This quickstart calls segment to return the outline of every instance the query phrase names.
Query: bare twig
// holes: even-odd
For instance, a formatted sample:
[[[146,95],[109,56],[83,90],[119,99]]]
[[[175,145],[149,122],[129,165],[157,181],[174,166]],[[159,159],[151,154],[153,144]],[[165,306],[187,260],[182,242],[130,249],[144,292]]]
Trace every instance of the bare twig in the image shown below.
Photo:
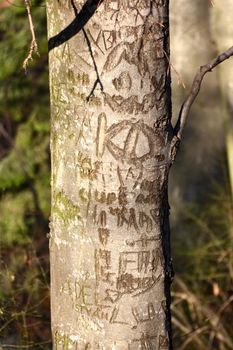
[[[164,49],[163,51],[164,53],[169,64],[169,65],[174,72],[177,78],[178,84],[178,85],[182,85],[183,88],[186,89],[186,87],[181,75],[177,70],[170,60],[168,55]]]
[[[233,295],[225,301],[221,307],[218,313],[219,315],[220,317],[221,315],[226,308],[233,302]]]
[[[30,29],[32,38],[29,52],[26,58],[23,63],[23,67],[25,71],[26,71],[28,64],[30,60],[33,60],[33,53],[39,55],[37,42],[36,40],[34,28],[33,22],[31,14],[30,5],[29,0],[24,0],[29,22]]]
[[[180,140],[190,111],[191,107],[197,96],[199,92],[201,87],[202,81],[206,73],[212,71],[213,67],[214,68],[221,63],[232,56],[233,56],[233,46],[229,48],[229,49],[222,53],[214,59],[209,63],[205,65],[200,67],[196,74],[195,78],[194,78],[192,86],[188,96],[187,97],[182,106],[180,112],[174,131],[175,137],[179,140]]]
[[[192,306],[192,305],[196,307],[197,312],[201,315],[208,321],[211,326],[211,328],[214,333],[216,338],[225,345],[225,347],[229,349],[233,349],[233,344],[232,340],[227,331],[223,325],[220,319],[219,315],[216,314],[212,309],[207,306],[202,304],[201,300],[198,299],[197,296],[190,291],[184,281],[182,280],[177,276],[176,279],[176,283],[180,290],[179,297],[184,300],[186,300],[189,305]]]
[[[204,349],[205,347],[205,343],[204,345],[202,338],[201,340],[200,334],[204,333],[204,332],[208,331],[209,327],[207,326],[199,327],[195,329],[191,329],[187,324],[187,326],[185,325],[176,318],[174,317],[172,317],[172,321],[174,325],[178,328],[184,333],[182,336],[178,337],[174,337],[174,341],[178,339],[179,338],[186,338],[185,340],[179,348],[179,350],[184,350],[190,342],[195,341],[196,344],[198,344],[198,348],[200,349]]]

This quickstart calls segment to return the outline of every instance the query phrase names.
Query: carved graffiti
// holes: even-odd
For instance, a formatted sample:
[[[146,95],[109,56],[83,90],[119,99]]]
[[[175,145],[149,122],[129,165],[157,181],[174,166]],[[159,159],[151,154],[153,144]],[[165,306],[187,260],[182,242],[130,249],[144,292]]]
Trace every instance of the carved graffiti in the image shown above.
[[[100,161],[92,162],[91,158],[80,152],[79,151],[76,157],[76,166],[78,170],[81,177],[83,178],[87,178],[91,180],[96,179],[100,168]]]
[[[77,73],[79,74],[75,75],[75,79],[76,83],[80,84],[82,86],[88,86],[90,83],[90,79],[88,74],[84,73]]]
[[[157,223],[157,218],[155,214],[156,213],[156,209],[150,209],[149,213],[145,213],[145,212],[141,210],[137,210],[136,208],[129,208],[129,209],[124,206],[120,207],[109,207],[109,213],[116,218],[116,223],[117,227],[122,227],[126,226],[128,230],[131,227],[138,231],[142,229],[146,229],[147,232],[151,232],[155,223]]]
[[[106,116],[103,112],[98,118],[97,143],[96,151],[99,156],[103,155],[106,147],[114,158],[120,161],[123,161],[129,164],[140,165],[147,160],[153,158],[160,162],[164,160],[165,156],[160,153],[164,145],[164,141],[158,133],[156,133],[156,130],[150,127],[141,120],[137,122],[133,122],[126,120],[113,125],[107,129],[106,124]],[[124,140],[122,141],[122,132],[127,132]],[[121,144],[123,142],[123,146],[120,147],[117,143],[117,138]]]
[[[104,44],[106,51],[112,48],[114,43],[115,43],[116,39],[116,32],[114,31],[110,31],[104,30],[103,32],[103,36]]]
[[[126,185],[125,187],[123,182],[128,179],[129,171],[128,171],[124,181],[121,172],[119,175],[119,180],[121,184],[116,192],[112,192],[106,193],[105,191],[101,191],[96,190],[91,194],[92,198],[96,203],[101,204],[105,204],[108,206],[115,205],[126,206],[129,202],[129,195]],[[143,180],[140,184],[139,188],[140,192],[139,194],[134,194],[135,203],[142,204],[154,204],[160,200],[157,197],[158,190],[157,187],[158,185],[156,181]],[[79,192],[80,192],[80,198],[84,200],[87,199],[88,195],[87,191],[82,187]],[[156,221],[156,217],[159,216],[159,210],[155,210],[151,208],[151,215],[154,221]],[[143,214],[141,214],[140,221],[143,222],[145,218]],[[135,175],[133,173],[132,178],[135,178]]]
[[[115,282],[112,281],[112,276],[116,274],[110,272],[111,268],[111,251],[103,249],[96,249],[95,252],[95,265],[96,277],[97,285],[100,281],[105,282],[111,285]]]
[[[162,267],[163,261],[159,249],[155,249],[151,250],[137,251],[128,251],[120,253],[119,262],[119,272],[118,270],[119,275],[134,273],[135,273],[136,270],[138,273],[142,273],[143,275],[144,276],[149,273],[158,271],[157,270],[159,265],[159,262]]]
[[[123,199],[118,197],[118,200],[121,205],[120,207],[116,206],[117,207],[109,206],[107,211],[103,209],[98,209],[97,205],[94,206],[93,215],[93,222],[98,225],[102,227],[106,227],[108,223],[108,219],[109,215],[115,218],[116,227],[124,227],[128,229],[133,228],[136,232],[140,232],[142,230],[147,232],[151,232],[153,228],[159,224],[158,219],[158,212],[157,208],[150,208],[147,213],[139,208],[132,207],[128,208],[124,205],[126,200],[127,200],[127,196],[123,196]],[[100,233],[104,235],[104,231]]]
[[[132,313],[135,319],[137,324],[138,324],[149,321],[153,320],[156,316],[155,308],[154,307],[153,303],[149,302],[148,304],[147,302],[146,308],[142,310],[139,310],[139,307],[135,306],[136,307],[132,307]]]
[[[140,193],[141,194],[137,195],[135,202],[137,203],[144,204],[152,204],[158,202],[158,184],[156,180],[153,181],[143,180],[141,184],[140,185]]]
[[[125,71],[121,73],[118,78],[113,79],[113,84],[116,90],[119,91],[125,91],[123,90],[129,91],[131,88],[132,84],[132,80],[128,72],[126,71]],[[107,103],[107,100],[106,101]]]
[[[108,239],[110,235],[110,230],[106,228],[98,228],[99,239],[102,245],[103,243],[104,247],[108,242]]]
[[[104,350],[158,350],[167,349],[168,345],[167,337],[161,334],[159,336],[153,335],[148,334],[150,333],[143,332],[137,337],[127,340],[120,340],[108,341],[108,342],[104,339],[99,340],[97,339],[90,342],[82,340],[75,340],[80,337],[77,336],[69,335],[61,331],[56,330],[53,338],[55,349],[56,350]],[[123,325],[127,324],[124,319],[122,322],[117,322]],[[117,310],[114,312],[117,313]]]
[[[104,97],[105,95],[105,101],[112,110],[113,111],[118,113],[129,114],[137,115],[140,114],[145,114],[149,112],[156,104],[156,96],[154,92],[144,95],[143,99],[141,103],[139,101],[139,97],[135,95],[129,96],[131,97],[125,98],[120,95],[115,95],[111,96],[107,93],[105,91]]]
[[[127,1],[121,0],[108,0],[104,2],[104,9],[107,14],[108,12],[112,19],[115,19],[116,23],[121,22],[121,20],[125,17],[120,17],[126,14],[135,17],[134,21],[136,25],[139,21],[139,23],[143,21],[150,11],[150,0],[125,0]]]
[[[90,282],[88,281],[89,275],[87,273],[84,279],[80,279],[76,278],[73,281],[69,278],[65,281],[60,290],[61,293],[64,293],[69,295],[73,297],[73,301],[77,301],[81,304],[88,305],[92,304],[94,300],[94,296],[92,294],[92,290]]]
[[[151,350],[156,349],[156,344],[157,336],[153,335],[150,335],[146,333],[142,333],[141,337],[133,339],[133,341],[132,341],[134,344],[132,348],[130,349],[135,350]]]
[[[103,155],[105,144],[105,134],[107,130],[107,120],[106,115],[105,113],[101,113],[98,118],[97,138],[96,149],[96,153],[97,157],[101,157]]]
[[[152,289],[160,280],[162,276],[163,275],[159,274],[158,273],[156,277],[155,272],[153,269],[149,276],[139,276],[132,273],[127,273],[127,272],[117,277],[116,285],[116,289],[112,289],[110,288],[106,289],[106,296],[104,300],[109,302],[114,303],[120,299],[124,294],[130,294],[134,297],[146,292]],[[134,261],[131,262],[134,263]]]
[[[96,318],[100,320],[104,320],[109,321],[110,315],[111,315],[110,310],[111,312],[111,306],[107,305],[100,305],[102,304],[94,305],[96,304],[89,305],[76,303],[74,306],[75,311],[76,311],[82,315],[87,316],[94,318]]]
[[[134,296],[144,293],[152,288],[160,281],[161,277],[159,270],[163,265],[163,259],[161,255],[161,251],[158,249],[152,249],[154,250],[136,251],[129,251],[120,253],[119,260],[119,264],[117,282],[117,289],[120,294],[130,293]]]
[[[103,56],[105,53],[105,51],[107,51],[111,49],[115,43],[116,42],[117,34],[115,30],[103,30],[100,25],[95,22],[94,22],[92,26],[87,29],[87,32],[90,42],[95,50],[95,51],[100,52]]]
[[[151,252],[149,251],[138,251],[134,252],[130,251],[132,252],[126,252],[120,253],[119,266],[119,274],[121,275],[127,273],[131,273],[135,271],[135,270],[139,272],[140,273],[148,273],[148,269],[150,264],[150,258]],[[129,265],[131,265],[130,269]]]
[[[62,347],[62,350],[69,350],[72,345],[73,345],[73,341],[69,338],[69,336],[58,331],[55,331],[54,336],[54,340],[55,350],[58,350],[59,345],[63,346]]]
[[[167,337],[163,335],[159,335],[159,350],[166,349],[168,348],[168,339]]]
[[[117,201],[118,200],[117,195],[115,192],[108,193],[104,192],[105,191],[99,192],[97,189],[95,192],[94,198],[96,202],[104,204],[110,205]]]
[[[137,240],[126,240],[126,244],[129,246],[133,247],[139,244],[144,248],[148,246],[151,242],[153,242],[157,241],[161,239],[160,236],[155,236],[149,237],[145,234],[142,234],[140,238]]]
[[[154,74],[158,68],[158,59],[164,58],[164,34],[162,29],[159,23],[151,23],[147,22],[134,28],[134,40],[131,42],[123,41],[117,44],[111,51],[108,56],[103,68],[103,72],[107,72],[111,71],[117,67],[123,61],[127,61],[131,65],[135,65],[137,68],[139,73],[143,78],[148,72],[151,79]],[[127,27],[123,30],[128,30]]]
[[[122,311],[120,307],[121,306],[115,306],[114,308],[110,319],[110,323],[127,324],[129,323],[125,321],[124,314],[122,317],[121,312]]]

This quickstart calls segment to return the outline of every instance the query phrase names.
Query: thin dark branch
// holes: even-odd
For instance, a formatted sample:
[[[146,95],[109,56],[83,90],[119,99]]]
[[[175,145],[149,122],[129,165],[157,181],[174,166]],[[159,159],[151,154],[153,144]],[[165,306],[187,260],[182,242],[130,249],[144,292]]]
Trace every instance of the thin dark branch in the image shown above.
[[[209,63],[205,65],[200,67],[194,78],[192,86],[188,96],[187,97],[182,106],[179,115],[178,120],[174,129],[175,138],[176,137],[180,140],[188,118],[189,113],[193,103],[195,100],[200,90],[202,82],[204,77],[207,72],[211,72],[213,68],[214,68],[218,65],[232,56],[233,56],[233,46],[229,48],[229,49],[222,53],[214,59]]]
[[[91,43],[86,32],[84,28],[82,28],[82,31],[86,40],[88,47],[92,60],[96,74],[96,79],[90,93],[87,98],[87,103],[92,95],[93,95],[96,88],[99,83],[102,92],[103,90],[103,85],[100,79],[99,73],[98,70],[94,56],[91,45]],[[78,16],[78,12],[73,0],[71,0],[71,3],[76,17]]]
[[[94,56],[91,45],[90,41],[86,32],[84,28],[82,28],[83,33],[87,43],[90,53],[94,67],[95,73],[96,71],[96,79],[92,89],[88,97],[87,96],[87,101],[89,101],[90,97],[93,95],[96,88],[99,83],[101,91],[103,91],[103,85],[100,78],[98,70]]]
[[[103,90],[103,85],[99,77],[97,77],[97,78],[94,83],[94,84],[89,94],[86,99],[88,103],[90,99],[94,94],[95,90],[98,84],[100,85],[100,88],[102,92]]]
[[[70,39],[74,36],[81,30],[94,14],[99,5],[102,3],[102,0],[87,0],[85,4],[83,6],[79,13],[76,12],[76,16],[74,20],[65,28],[59,33],[56,35],[50,38],[48,42],[48,47],[49,51],[61,45]]]

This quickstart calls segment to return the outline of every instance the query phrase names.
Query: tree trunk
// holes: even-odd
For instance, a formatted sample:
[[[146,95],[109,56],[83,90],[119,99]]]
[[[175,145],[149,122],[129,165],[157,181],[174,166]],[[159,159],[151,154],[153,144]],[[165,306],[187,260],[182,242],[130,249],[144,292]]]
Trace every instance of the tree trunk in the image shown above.
[[[217,71],[213,70],[211,74],[207,74],[202,84],[201,92],[191,109],[187,127],[182,140],[182,152],[180,152],[176,161],[176,166],[172,168],[170,176],[170,199],[173,215],[172,214],[173,225],[177,226],[179,218],[179,213],[187,206],[187,202],[202,202],[204,193],[206,193],[211,186],[210,178],[216,175],[216,162],[213,161],[213,157],[220,154],[224,146],[224,134],[223,121],[220,116],[221,104],[218,81]],[[209,0],[171,0],[170,3],[171,57],[171,61],[176,70],[172,69],[173,76],[172,93],[172,97],[173,115],[179,115],[180,108],[191,86],[197,68],[208,62],[220,52],[214,47],[212,38],[210,32],[210,10],[217,8],[212,6]],[[185,84],[186,90],[179,82],[179,78]],[[225,1],[219,0],[222,4],[222,6],[226,6]],[[224,43],[224,35],[222,35],[222,40]],[[222,24],[222,29],[226,26]],[[218,2],[214,0],[215,5]],[[230,10],[228,15],[231,16]]]
[[[229,61],[219,67],[220,84],[222,103],[222,112],[224,120],[225,126],[225,134],[227,157],[229,173],[229,177],[232,194],[232,200],[233,198],[233,103],[232,99],[233,91],[233,76],[232,63],[233,62]],[[232,44],[232,37],[233,33],[232,22],[232,16],[233,4],[231,0],[226,0],[224,2],[217,0],[215,6],[212,10],[212,28],[213,38],[216,44],[216,51],[222,50],[226,49],[227,46]]]
[[[233,103],[232,99],[233,93],[233,75],[232,62],[229,61],[219,67],[219,80],[222,103],[222,113],[219,117],[224,119],[225,129],[225,136],[226,152],[230,187],[231,193],[231,209],[233,209]],[[232,18],[233,4],[231,0],[225,0],[224,3],[219,0],[217,0],[215,6],[212,10],[212,31],[214,40],[216,44],[217,51],[226,49],[227,45],[232,43],[233,30],[232,23]],[[229,219],[231,227],[229,232],[232,244],[233,246],[233,211],[231,211]],[[229,269],[231,278],[233,278],[233,252],[231,251],[229,258]]]
[[[80,2],[63,0],[47,0],[51,107],[52,205],[50,243],[52,326],[54,349],[107,350],[171,349],[170,306],[170,260],[167,187],[171,133],[170,123],[171,109],[170,94],[168,0],[157,0],[152,2],[144,0],[134,1],[112,0]]]

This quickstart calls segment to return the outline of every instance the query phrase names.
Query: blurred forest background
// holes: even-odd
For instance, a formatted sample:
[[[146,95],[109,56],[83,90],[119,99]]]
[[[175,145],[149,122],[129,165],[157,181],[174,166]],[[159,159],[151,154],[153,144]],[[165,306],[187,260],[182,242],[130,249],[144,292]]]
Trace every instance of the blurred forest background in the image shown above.
[[[26,73],[21,67],[29,49],[31,37],[23,0],[1,0],[0,5],[0,214],[0,349],[51,349],[49,297],[49,267],[48,242],[50,203],[49,104],[47,43],[45,4],[40,0],[31,1],[33,16],[40,55],[31,62]],[[220,350],[233,349],[233,199],[233,63],[231,59],[207,77],[197,102],[193,108],[177,161],[170,175],[170,191],[172,242],[174,265],[176,275],[172,289],[173,302],[174,348],[191,350],[212,349]],[[190,86],[197,67],[232,45],[233,31],[233,0],[215,0],[214,5],[208,0],[171,0],[171,62],[173,74],[173,114],[178,115],[178,110]]]

